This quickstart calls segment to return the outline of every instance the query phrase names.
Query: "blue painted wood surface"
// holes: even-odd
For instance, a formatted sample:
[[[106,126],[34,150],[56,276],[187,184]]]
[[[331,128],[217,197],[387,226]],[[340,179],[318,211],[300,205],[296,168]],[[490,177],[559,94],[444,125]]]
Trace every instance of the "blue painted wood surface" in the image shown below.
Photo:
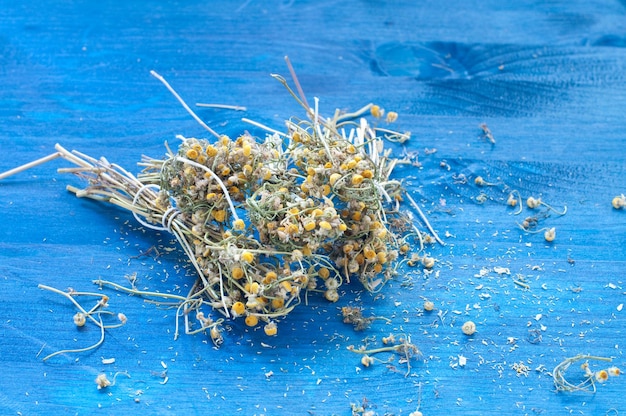
[[[87,346],[100,335],[92,328],[77,332],[71,320],[74,310],[64,299],[38,289],[37,284],[94,291],[91,281],[100,277],[124,284],[124,276],[136,272],[141,287],[184,294],[195,278],[177,251],[154,257],[132,258],[157,243],[174,248],[170,237],[138,228],[129,214],[91,201],[79,200],[64,190],[66,184],[80,185],[74,178],[55,173],[64,163],[57,161],[0,182],[0,281],[1,358],[0,407],[2,414],[254,414],[351,414],[350,404],[366,401],[377,414],[407,415],[418,408],[426,415],[457,414],[624,414],[624,379],[611,379],[593,394],[556,394],[549,372],[564,358],[580,354],[608,356],[624,369],[625,313],[617,308],[625,302],[626,212],[611,209],[611,198],[626,191],[626,4],[622,1],[426,1],[416,2],[252,1],[96,2],[0,2],[0,172],[50,153],[56,143],[114,161],[132,170],[142,154],[159,156],[176,134],[203,136],[204,132],[149,73],[152,68],[163,74],[188,102],[217,102],[247,106],[247,117],[281,129],[283,119],[302,113],[270,73],[287,73],[282,56],[290,55],[307,96],[318,96],[325,114],[374,102],[400,113],[399,128],[413,132],[407,151],[418,152],[422,169],[398,169],[441,235],[447,234],[445,247],[428,248],[438,262],[433,275],[411,268],[375,298],[350,285],[337,305],[313,297],[282,322],[280,336],[269,339],[234,322],[222,348],[216,351],[204,335],[184,336],[173,342],[174,312],[110,290],[110,308],[128,315],[128,325],[108,332],[104,345],[92,353],[63,355],[43,363],[42,356],[60,348]],[[361,369],[358,356],[346,350],[369,336],[379,340],[391,332],[406,332],[422,352],[408,377],[381,364]],[[507,207],[505,186],[569,209],[564,217],[551,216],[546,222],[557,228],[557,239],[551,245],[518,229],[513,210]],[[391,323],[376,322],[367,332],[356,332],[341,322],[338,306],[362,305],[367,313],[391,317]],[[201,110],[199,115],[218,131],[234,135],[246,128],[237,112]],[[97,373],[127,371],[111,389],[97,391],[94,381]],[[469,318],[478,324],[478,333],[468,339],[459,328]],[[497,142],[493,146],[481,136],[480,123],[487,123]],[[425,297],[435,302],[438,311],[428,314],[420,310]],[[472,181],[479,174],[498,186],[479,188]],[[513,370],[516,362],[530,367],[526,376]],[[531,287],[526,290],[512,282],[522,276]],[[162,384],[162,362],[167,364],[168,383]],[[494,273],[494,267],[509,268],[511,275]],[[101,358],[116,357],[114,365],[102,365]],[[468,358],[466,367],[458,367],[459,355]]]

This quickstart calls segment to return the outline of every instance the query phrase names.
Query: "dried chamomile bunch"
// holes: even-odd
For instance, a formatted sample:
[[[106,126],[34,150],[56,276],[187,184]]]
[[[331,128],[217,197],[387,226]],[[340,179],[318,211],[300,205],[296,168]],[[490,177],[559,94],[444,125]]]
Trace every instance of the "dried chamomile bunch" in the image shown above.
[[[59,171],[75,174],[89,183],[84,189],[69,187],[76,195],[108,202],[129,210],[143,226],[173,233],[199,276],[188,297],[180,299],[178,317],[184,317],[187,326],[192,325],[188,317],[190,311],[195,311],[202,330],[209,331],[216,345],[221,344],[220,323],[204,316],[200,308],[206,304],[230,318],[242,318],[247,326],[256,327],[263,321],[265,334],[277,334],[276,320],[288,314],[300,301],[304,292],[318,292],[331,302],[338,301],[340,285],[354,277],[369,291],[378,291],[395,273],[398,257],[408,252],[408,236],[421,234],[409,217],[398,208],[405,194],[436,240],[440,241],[411,197],[391,175],[397,162],[383,146],[383,139],[402,142],[409,136],[371,125],[363,116],[369,110],[376,117],[382,117],[380,108],[369,105],[354,113],[346,114],[336,111],[332,118],[323,118],[318,111],[318,100],[312,109],[302,94],[296,95],[281,76],[274,75],[306,110],[307,119],[290,118],[283,132],[246,120],[268,131],[267,138],[259,140],[246,132],[236,137],[219,134],[204,124],[161,76],[153,72],[195,119],[211,133],[211,138],[189,138],[179,135],[180,144],[174,151],[168,145],[165,159],[144,157],[139,164],[144,169],[136,177],[117,165],[57,146],[57,153],[5,174],[1,178],[60,156],[77,166]],[[159,297],[156,293],[140,292],[107,282],[98,281],[121,290]],[[388,112],[386,122],[394,122],[398,114]],[[186,333],[198,332],[186,326]]]

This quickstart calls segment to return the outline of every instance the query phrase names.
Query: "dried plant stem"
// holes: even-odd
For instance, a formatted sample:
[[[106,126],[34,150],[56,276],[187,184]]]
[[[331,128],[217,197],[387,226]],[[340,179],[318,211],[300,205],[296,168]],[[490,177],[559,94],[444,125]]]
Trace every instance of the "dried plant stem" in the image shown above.
[[[195,113],[185,102],[180,96],[162,76],[155,71],[153,70],[149,72],[157,79],[170,91],[183,107],[197,122],[214,136],[219,139],[220,135],[202,121]]]
[[[92,315],[93,313],[93,309],[89,312],[84,309],[74,298],[72,292],[65,292],[60,290],[43,284],[38,284],[38,288],[45,290],[47,290],[60,295],[68,299],[72,303],[76,306],[76,308],[95,324],[101,327],[101,321],[96,320]]]
[[[364,347],[358,349],[353,346],[348,346],[348,350],[352,352],[368,356],[384,352],[395,352],[401,354],[407,365],[407,372],[405,373],[405,377],[409,375],[411,370],[411,366],[410,362],[412,357],[419,353],[418,348],[410,342],[410,337],[403,337],[398,344],[378,348],[368,349]]]
[[[98,321],[100,322],[96,321],[98,326],[100,327],[100,338],[97,342],[90,346],[84,348],[70,349],[66,349],[54,352],[50,354],[43,358],[43,361],[46,361],[51,358],[57,355],[68,353],[77,353],[89,351],[94,349],[100,346],[104,342],[105,336],[105,328],[102,322],[101,316]]]
[[[246,123],[250,124],[276,135],[284,137],[289,137],[283,132],[281,132],[277,130],[250,119],[246,118],[242,118],[241,120]]]
[[[420,216],[420,217],[426,226],[433,235],[433,236],[439,244],[444,245],[446,244],[440,239],[435,231],[422,211],[419,206],[407,191],[406,195],[409,200],[412,207],[417,211]]]
[[[294,69],[288,56],[285,56],[284,58],[291,76],[296,86],[296,88],[300,97],[306,108],[310,108],[307,102],[306,97],[301,86]]]
[[[128,288],[110,281],[99,279],[91,281],[95,284],[99,286],[109,286],[117,290],[139,296],[155,297],[175,300],[179,302],[189,302],[190,298],[178,295],[156,292],[147,291],[143,291],[132,288]]]
[[[48,162],[62,156],[60,152],[56,152],[44,157],[38,159],[15,168],[9,170],[0,174],[0,180],[4,179],[11,176],[29,169]]]
[[[247,111],[247,108],[243,106],[231,105],[224,104],[204,103],[196,103],[195,105],[198,107],[206,108],[210,108],[227,109],[237,111]]]
[[[197,281],[192,288],[188,296],[184,296],[150,291],[144,291],[133,288],[129,288],[106,280],[99,279],[91,281],[98,286],[108,286],[120,291],[147,298],[159,298],[176,301],[168,304],[158,301],[154,301],[150,299],[145,299],[145,301],[160,306],[169,306],[176,307],[174,340],[179,337],[179,318],[183,316],[185,323],[185,334],[190,335],[198,333],[222,324],[223,319],[219,319],[211,324],[196,330],[190,330],[191,325],[188,318],[191,311],[198,311],[202,305],[216,306],[203,300],[202,296],[204,289],[197,291],[198,286]]]

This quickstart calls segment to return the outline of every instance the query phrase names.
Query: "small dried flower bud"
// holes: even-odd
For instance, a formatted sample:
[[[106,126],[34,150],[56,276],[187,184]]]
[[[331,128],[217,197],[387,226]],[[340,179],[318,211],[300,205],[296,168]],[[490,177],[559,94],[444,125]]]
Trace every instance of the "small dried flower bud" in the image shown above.
[[[237,266],[231,270],[231,275],[233,279],[238,280],[244,277],[244,272],[242,268]]]
[[[210,336],[214,344],[214,345],[219,347],[223,342],[223,338],[221,334],[221,331],[216,327],[212,327],[210,330]]]
[[[351,181],[353,185],[358,185],[362,183],[364,179],[364,178],[362,175],[358,174],[354,174]]]
[[[544,237],[547,242],[553,242],[556,236],[556,232],[555,227],[553,227],[545,231],[544,236]]]
[[[423,305],[423,309],[428,312],[433,311],[435,308],[434,302],[426,300]]]
[[[233,228],[237,230],[243,230],[245,227],[245,222],[241,219],[237,219],[237,220],[233,222]]]
[[[608,380],[609,376],[609,374],[607,370],[601,370],[595,373],[595,377],[598,382],[602,383]]]
[[[254,260],[254,254],[250,252],[244,252],[241,254],[241,258],[244,262],[248,263],[252,263]]]
[[[363,355],[363,356],[361,359],[361,364],[365,367],[369,367],[369,366],[374,364],[374,358],[368,355]]]
[[[398,113],[393,111],[389,111],[386,117],[386,121],[387,123],[391,123],[395,122],[398,118]]]
[[[533,209],[538,207],[542,203],[540,198],[529,197],[526,202],[528,208]]]
[[[231,310],[232,312],[235,316],[240,316],[244,314],[245,312],[245,305],[241,302],[235,302],[232,306]]]
[[[194,160],[199,156],[198,151],[195,149],[191,148],[187,150],[186,154],[187,158]]]
[[[217,222],[224,222],[227,214],[225,210],[215,210],[211,212],[213,217]]]
[[[334,173],[329,176],[329,182],[331,186],[332,186],[340,179],[342,175],[338,173]]]
[[[104,373],[101,373],[96,377],[95,382],[97,385],[97,389],[99,390],[107,387],[111,385],[110,381]]]
[[[387,345],[395,343],[395,336],[392,334],[391,334],[387,337],[383,337],[382,340],[383,344]]]
[[[513,193],[510,193],[508,197],[507,202],[506,202],[508,206],[514,207],[517,206],[518,201]]]
[[[325,267],[321,267],[318,271],[318,275],[324,280],[328,279],[330,275],[330,271],[329,269]]]
[[[249,143],[245,143],[242,147],[243,153],[245,157],[249,157],[251,155],[252,149],[251,145]]]
[[[267,336],[275,336],[277,333],[277,326],[273,321],[270,322],[264,326],[264,331]]]
[[[613,198],[612,203],[613,208],[616,209],[622,209],[626,208],[626,196],[622,195],[621,196],[617,196]]]
[[[75,324],[77,327],[81,327],[85,325],[86,323],[86,317],[84,313],[78,312],[73,316],[73,320]]]
[[[462,332],[466,335],[470,336],[474,334],[476,331],[476,327],[475,323],[471,321],[468,321],[464,323],[462,327]]]
[[[337,290],[331,289],[333,290],[327,290],[324,295],[327,300],[331,302],[335,302],[338,301],[339,297]]]
[[[320,221],[319,224],[319,226],[321,229],[329,231],[333,229],[332,228],[331,224],[327,221]]]
[[[258,317],[254,315],[248,315],[245,319],[245,324],[250,327],[253,327],[257,325],[259,320],[258,321]]]
[[[312,231],[315,227],[315,223],[313,220],[309,220],[305,222],[303,222],[303,228],[307,231]]]
[[[372,105],[370,109],[371,115],[376,118],[380,118],[384,114],[384,110],[379,107],[381,106],[376,105]]]
[[[330,278],[325,281],[325,285],[327,289],[331,290],[335,290],[339,287],[339,283],[336,279],[332,278]]]
[[[434,267],[435,263],[435,259],[431,257],[423,257],[422,259],[422,263],[425,268],[427,269],[431,269]]]

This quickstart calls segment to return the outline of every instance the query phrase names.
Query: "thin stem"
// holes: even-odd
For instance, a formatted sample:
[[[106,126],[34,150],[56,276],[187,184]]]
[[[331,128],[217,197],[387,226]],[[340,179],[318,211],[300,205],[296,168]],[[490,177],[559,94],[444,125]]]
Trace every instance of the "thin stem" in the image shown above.
[[[101,335],[99,340],[94,344],[90,346],[84,348],[74,349],[68,349],[62,350],[52,353],[42,359],[45,361],[57,355],[67,353],[76,353],[88,351],[96,348],[100,346],[104,342],[105,334],[105,328],[103,324],[100,315],[99,317],[99,321],[98,325],[100,328]]]
[[[61,295],[65,297],[69,300],[76,306],[78,310],[91,320],[97,325],[101,326],[101,320],[99,322],[76,301],[73,297],[71,293],[65,292],[60,290],[43,284],[38,284],[38,288],[50,291]]]
[[[312,112],[309,106],[302,101],[298,96],[289,86],[286,80],[281,75],[275,74],[270,74],[270,76],[279,81],[288,91],[297,102],[306,110],[308,115],[312,116]]]
[[[323,145],[327,155],[330,161],[334,164],[335,162],[331,152],[328,144],[320,127],[319,120],[319,113],[318,111],[319,101],[318,97],[314,97],[315,106],[314,113],[314,128],[318,135],[319,140],[321,141]]]
[[[121,372],[116,372],[113,377],[113,380],[110,386],[108,387],[112,387],[115,386],[117,379],[118,375],[123,374],[121,375],[125,375],[127,378],[131,378],[127,371],[119,371]]]
[[[284,133],[274,129],[255,121],[251,120],[247,118],[242,118],[241,121],[255,126],[274,134],[285,137],[288,137],[288,135]]]
[[[179,102],[183,107],[198,123],[218,139],[220,138],[220,135],[211,128],[198,117],[195,113],[185,102],[180,96],[160,74],[153,70],[151,70],[150,73],[152,75],[164,84],[164,85],[172,94]]]
[[[189,301],[189,298],[178,295],[169,294],[156,292],[144,291],[128,288],[118,284],[109,281],[98,279],[91,282],[100,286],[106,285],[121,291],[135,295],[141,296],[158,297],[168,299],[172,299],[180,301],[185,302]]]
[[[391,346],[383,347],[372,349],[366,350],[368,349],[356,349],[352,346],[348,346],[348,350],[356,353],[370,355],[383,352],[391,352],[398,351],[405,345],[403,344],[399,344]]]
[[[238,111],[247,111],[247,109],[245,106],[229,105],[225,104],[203,103],[196,103],[195,105],[198,107],[206,108],[210,108],[227,109]]]
[[[540,204],[545,206],[546,207],[550,210],[556,213],[557,215],[562,216],[566,214],[567,212],[567,206],[564,206],[563,210],[562,212],[555,209],[555,208],[548,204],[542,201],[541,200]]]
[[[337,127],[340,127],[344,122],[355,119],[361,116],[365,113],[370,110],[373,105],[371,102],[358,110],[354,112],[342,114],[338,114],[334,120]]]
[[[437,234],[432,227],[424,214],[415,201],[408,192],[405,192],[406,195],[410,202],[411,206],[415,208],[419,214],[422,220],[425,224],[426,226],[433,235],[437,242],[445,247],[445,243],[439,238]]]
[[[82,158],[74,154],[63,147],[59,143],[55,144],[55,149],[60,153],[63,158],[75,164],[75,165],[84,167],[89,168],[94,167],[88,163],[87,160],[93,163],[97,162],[97,160],[90,157],[86,157]]]
[[[0,180],[1,180],[13,175],[40,165],[48,162],[62,156],[61,152],[57,152],[33,161],[27,163],[18,167],[9,170],[0,174]]]
[[[394,142],[403,143],[409,140],[410,138],[410,133],[402,133],[387,129],[378,127],[373,128],[376,132],[380,132],[385,133],[387,134],[386,138],[391,141]]]
[[[526,232],[530,234],[537,234],[548,230],[552,227],[544,227],[540,229],[536,230],[532,230],[524,227],[522,224],[518,223],[516,223],[519,227],[521,229]]]
[[[288,69],[293,80],[299,95],[303,103],[305,104],[306,108],[310,108],[306,99],[306,97],[301,86],[294,69],[288,56],[285,56],[284,58],[286,62]]]

